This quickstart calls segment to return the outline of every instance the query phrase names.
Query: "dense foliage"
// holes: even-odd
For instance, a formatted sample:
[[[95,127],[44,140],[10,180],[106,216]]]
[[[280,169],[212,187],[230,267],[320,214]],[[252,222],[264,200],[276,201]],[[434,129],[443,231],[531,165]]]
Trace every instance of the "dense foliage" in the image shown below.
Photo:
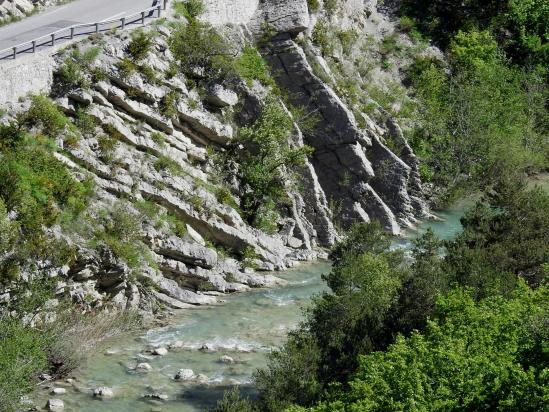
[[[430,230],[414,242],[411,261],[406,260],[401,251],[390,250],[390,239],[376,223],[356,225],[331,251],[332,271],[324,278],[331,290],[314,298],[301,326],[289,334],[287,343],[279,350],[270,355],[268,368],[257,371],[254,380],[260,396],[255,405],[260,411],[281,411],[296,405],[310,407],[321,401],[318,411],[407,410],[414,401],[421,410],[460,410],[460,401],[467,410],[513,410],[514,402],[523,402],[528,411],[540,406],[547,364],[542,343],[546,338],[547,304],[543,305],[547,292],[544,282],[549,254],[547,233],[549,196],[539,188],[528,189],[521,181],[503,179],[462,218],[463,232],[451,241],[439,241]],[[476,376],[487,364],[491,364],[485,375]],[[483,342],[477,346],[462,345],[466,341]],[[532,288],[540,287],[539,292],[528,291],[525,280]],[[502,355],[502,359],[492,363],[493,358]],[[517,319],[532,320],[518,324]]]
[[[62,243],[49,239],[45,234],[44,229],[58,222],[63,217],[76,217],[86,206],[86,200],[90,190],[89,185],[75,180],[62,162],[55,157],[54,143],[49,138],[54,138],[63,132],[70,133],[70,126],[66,117],[46,98],[38,96],[33,99],[30,109],[20,117],[18,121],[0,127],[0,225],[5,229],[0,234],[0,281],[6,282],[18,277],[20,265],[29,261],[46,257],[53,263],[62,263],[66,256],[67,249]],[[39,133],[29,134],[26,127],[34,127]],[[6,212],[11,211],[11,218]]]
[[[269,215],[269,211],[274,211],[276,204],[286,196],[287,183],[282,170],[303,164],[311,149],[307,146],[299,148],[292,147],[289,143],[291,135],[294,131],[294,124],[290,114],[286,111],[277,97],[272,94],[267,100],[260,117],[251,125],[240,129],[238,138],[245,148],[239,152],[241,168],[239,175],[243,189],[241,206],[249,221],[259,227],[268,229],[268,224],[274,224],[277,218]]]
[[[549,4],[544,0],[425,0],[404,0],[402,9],[403,13],[416,18],[420,29],[432,36],[443,46],[449,45],[452,37],[461,30],[468,30],[476,28],[482,30],[489,30],[499,42],[508,55],[520,64],[538,64],[546,69],[549,62]]]
[[[548,118],[545,106],[547,91],[542,75],[538,72],[509,66],[491,33],[473,30],[469,32],[459,32],[453,37],[449,46],[449,69],[437,61],[419,56],[409,71],[416,96],[421,104],[417,119],[417,125],[410,137],[411,143],[423,162],[422,173],[424,180],[429,181],[440,187],[446,187],[452,190],[466,188],[470,190],[489,187],[500,175],[545,168],[549,157],[549,148],[547,144]]]
[[[441,411],[542,411],[546,402],[549,368],[546,347],[549,331],[547,327],[549,290],[544,286],[532,292],[523,282],[508,299],[497,296],[476,303],[468,290],[457,289],[437,301],[437,310],[424,333],[414,333],[408,338],[400,337],[384,352],[377,352],[360,358],[360,367],[349,384],[350,390],[337,396],[338,400],[327,402],[308,410],[318,412],[354,411],[359,412],[384,412],[408,410]],[[288,408],[291,412],[305,411],[301,408]]]

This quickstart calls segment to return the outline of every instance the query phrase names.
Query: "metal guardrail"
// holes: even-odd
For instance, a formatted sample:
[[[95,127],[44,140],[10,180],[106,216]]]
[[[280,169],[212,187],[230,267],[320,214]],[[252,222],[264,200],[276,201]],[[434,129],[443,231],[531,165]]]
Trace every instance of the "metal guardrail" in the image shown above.
[[[137,23],[144,24],[146,19],[161,17],[162,10],[166,10],[167,6],[168,0],[155,0],[155,5],[139,12],[119,19],[108,20],[92,23],[73,25],[19,44],[0,51],[0,61],[10,59],[15,60],[18,54],[27,53],[29,52],[34,53],[39,47],[52,47],[58,42],[64,40],[72,40],[75,36],[88,35],[103,32],[115,29],[124,29],[128,26]]]

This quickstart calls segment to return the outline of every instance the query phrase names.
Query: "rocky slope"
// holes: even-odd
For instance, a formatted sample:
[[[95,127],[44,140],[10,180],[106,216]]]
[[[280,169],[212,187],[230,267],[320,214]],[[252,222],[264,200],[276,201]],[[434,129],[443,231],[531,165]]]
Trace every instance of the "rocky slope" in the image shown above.
[[[212,84],[201,90],[181,73],[173,73],[175,59],[168,45],[173,29],[165,22],[145,29],[152,34],[153,46],[144,60],[155,75],[138,70],[128,75],[121,69],[131,37],[127,31],[95,38],[80,45],[81,53],[99,46],[99,53],[86,74],[86,87],[63,88],[56,78],[50,95],[66,115],[78,121],[84,111],[92,126],[57,140],[57,156],[79,180],[93,179],[94,191],[87,219],[71,227],[56,226],[48,230],[51,236],[64,239],[77,251],[74,261],[60,268],[41,261],[42,272],[58,277],[57,291],[90,308],[111,302],[118,306],[153,311],[159,305],[172,308],[215,303],[221,294],[277,284],[282,281],[264,271],[283,270],[298,262],[323,256],[322,248],[331,246],[339,235],[336,229],[360,221],[379,220],[392,234],[428,215],[414,155],[403,136],[399,123],[380,106],[371,117],[353,104],[338,87],[337,78],[348,74],[336,71],[343,65],[356,66],[354,54],[334,51],[329,58],[340,66],[329,65],[325,54],[310,41],[319,19],[330,19],[331,28],[362,28],[352,46],[360,50],[359,39],[366,38],[371,27],[393,27],[385,20],[371,22],[373,5],[354,0],[341,2],[336,15],[330,17],[323,8],[310,14],[306,0],[234,0],[228,1],[208,0],[202,19],[215,25],[240,50],[246,42],[258,43],[261,52],[270,65],[278,87],[287,95],[287,101],[318,119],[310,130],[303,130],[295,123],[291,147],[312,146],[314,152],[307,164],[287,173],[298,175],[299,186],[288,186],[288,202],[280,206],[275,234],[251,227],[238,211],[241,189],[236,182],[228,186],[217,177],[213,158],[233,145],[240,127],[252,123],[260,115],[269,86],[242,80]],[[103,214],[124,210],[139,221],[139,243],[143,245],[143,257],[138,268],[132,267],[106,245],[91,245],[92,221],[101,221]],[[20,102],[10,109],[12,114],[29,106]],[[68,52],[57,57],[60,67],[66,64]],[[349,74],[351,81],[364,84],[366,79]],[[171,107],[168,115],[165,106],[169,99]],[[397,71],[384,76],[399,76]],[[263,41],[267,31],[270,41]]]
[[[41,8],[53,5],[62,2],[57,0],[0,0],[0,23],[4,20],[12,19],[17,18],[21,18],[35,11],[36,8]]]

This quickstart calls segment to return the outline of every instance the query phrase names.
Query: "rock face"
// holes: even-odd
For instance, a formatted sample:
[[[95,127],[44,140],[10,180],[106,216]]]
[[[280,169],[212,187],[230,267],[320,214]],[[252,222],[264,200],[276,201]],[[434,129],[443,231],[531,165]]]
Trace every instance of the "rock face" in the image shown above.
[[[296,175],[296,185],[287,184],[287,201],[279,207],[274,233],[266,233],[250,225],[240,212],[241,188],[238,181],[221,183],[213,159],[238,144],[238,128],[250,124],[260,117],[269,86],[238,80],[212,82],[198,88],[194,80],[172,70],[177,63],[167,45],[171,29],[164,25],[153,31],[153,46],[144,61],[155,74],[154,80],[142,65],[128,76],[119,70],[131,37],[125,32],[107,35],[96,60],[85,74],[89,87],[62,88],[53,74],[54,65],[63,65],[66,54],[19,67],[0,64],[0,72],[9,80],[19,75],[33,91],[49,90],[56,105],[76,123],[84,112],[91,126],[70,140],[68,131],[56,141],[61,150],[54,154],[79,180],[90,179],[94,184],[94,196],[88,210],[99,228],[106,228],[102,215],[120,209],[138,222],[138,233],[129,243],[139,245],[139,269],[134,267],[105,243],[95,247],[79,233],[65,233],[61,227],[53,227],[48,235],[65,240],[74,248],[76,257],[66,267],[50,268],[45,261],[36,263],[47,276],[58,278],[57,291],[92,311],[109,301],[117,307],[155,312],[159,306],[172,310],[217,303],[221,294],[283,284],[283,280],[265,272],[290,268],[300,261],[310,261],[326,254],[319,248],[332,246],[341,235],[335,227],[378,219],[388,232],[397,233],[428,213],[418,172],[418,163],[397,122],[389,117],[382,124],[351,108],[328,83],[336,76],[318,51],[304,50],[303,43],[317,16],[309,14],[306,0],[206,0],[207,13],[200,18],[216,25],[233,24],[223,28],[238,47],[261,36],[266,25],[273,39],[260,51],[270,65],[276,82],[292,104],[319,117],[313,128],[302,131],[297,118],[289,145],[298,148],[309,144],[315,152],[304,165],[283,172],[284,180]],[[350,27],[364,12],[361,0],[343,0],[342,27]],[[108,388],[98,388],[97,396],[109,396]],[[33,82],[34,77],[50,79],[38,85]],[[83,232],[95,233],[98,227],[86,227]],[[88,42],[81,45],[83,51],[95,46]],[[147,371],[147,364],[140,364],[136,370]],[[317,64],[326,76],[318,76]]]
[[[65,410],[64,409],[64,403],[62,400],[58,399],[49,399],[45,408],[49,411],[56,412]]]
[[[41,7],[54,5],[60,1],[54,0],[0,0],[0,20],[11,18],[20,18],[30,13],[37,7]]]
[[[399,233],[401,224],[405,226],[415,221],[416,217],[424,213],[424,209],[410,199],[409,188],[418,182],[412,180],[412,168],[415,164],[409,165],[390,151],[381,141],[373,130],[361,130],[352,112],[348,109],[331,88],[315,75],[304,53],[288,34],[279,34],[273,41],[272,45],[266,52],[279,85],[288,91],[288,95],[293,104],[319,114],[319,120],[313,133],[305,137],[305,142],[315,149],[312,162],[322,188],[327,197],[339,203],[341,220],[346,226],[358,221],[379,220],[387,230],[395,234]]]

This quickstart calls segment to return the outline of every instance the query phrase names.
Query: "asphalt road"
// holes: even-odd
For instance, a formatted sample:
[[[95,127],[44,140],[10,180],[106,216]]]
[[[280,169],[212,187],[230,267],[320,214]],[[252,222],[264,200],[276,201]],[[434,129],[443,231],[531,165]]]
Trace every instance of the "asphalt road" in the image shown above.
[[[15,46],[19,44],[50,33],[63,28],[77,24],[100,22],[100,21],[121,18],[133,14],[156,4],[155,0],[76,0],[68,4],[49,9],[42,13],[26,18],[21,21],[0,28],[0,50]]]

